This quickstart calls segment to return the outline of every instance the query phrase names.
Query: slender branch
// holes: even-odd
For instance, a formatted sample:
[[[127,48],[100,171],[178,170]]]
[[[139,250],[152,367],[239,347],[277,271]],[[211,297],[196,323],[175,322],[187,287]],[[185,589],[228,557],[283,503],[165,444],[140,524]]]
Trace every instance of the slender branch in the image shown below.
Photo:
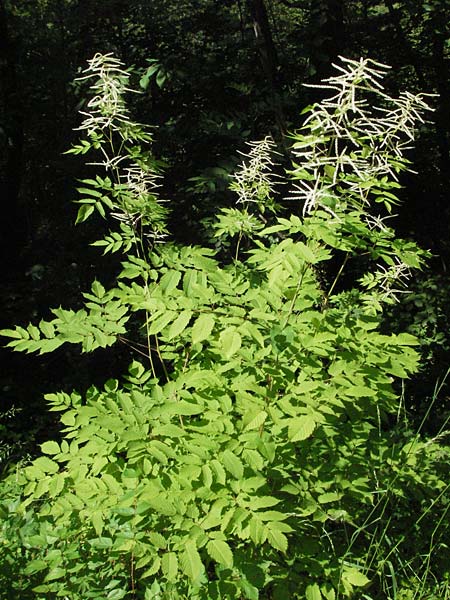
[[[332,293],[348,261],[349,257],[349,253],[347,253],[341,266],[337,274],[336,275],[332,284],[325,296],[325,305],[327,304],[328,300]]]

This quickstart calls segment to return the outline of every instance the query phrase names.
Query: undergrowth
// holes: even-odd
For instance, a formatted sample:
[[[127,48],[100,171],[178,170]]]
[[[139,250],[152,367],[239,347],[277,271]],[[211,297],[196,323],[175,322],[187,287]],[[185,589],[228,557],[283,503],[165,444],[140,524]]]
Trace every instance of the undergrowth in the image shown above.
[[[55,308],[51,320],[3,331],[14,351],[47,353],[67,343],[78,344],[84,353],[122,342],[136,353],[126,375],[89,389],[83,398],[78,392],[47,394],[48,408],[60,414],[63,439],[43,443],[42,455],[27,464],[19,463],[1,483],[0,583],[6,598],[37,599],[193,599],[420,600],[448,597],[448,449],[445,429],[429,439],[414,431],[392,383],[408,377],[418,369],[417,339],[409,333],[382,334],[383,311],[405,290],[411,270],[421,267],[427,254],[410,241],[398,239],[386,219],[397,202],[398,173],[409,167],[404,154],[428,108],[424,96],[406,93],[391,99],[380,84],[387,68],[370,60],[340,60],[336,75],[321,84],[331,96],[306,110],[304,124],[292,137],[292,165],[282,188],[291,187],[289,199],[280,198],[278,179],[272,175],[276,152],[270,137],[252,144],[231,185],[236,194],[236,206],[219,211],[208,248],[171,243],[166,224],[169,205],[158,198],[159,167],[149,148],[152,138],[147,128],[131,119],[125,101],[131,75],[115,57],[96,55],[82,76],[90,86],[90,99],[83,114],[82,139],[70,153],[91,155],[99,174],[82,182],[78,224],[99,213],[109,229],[102,239],[92,243],[107,253],[120,252],[124,259],[115,285],[106,290],[99,272],[79,311]],[[336,291],[349,264],[362,258],[368,269],[344,291]],[[337,265],[329,282],[320,275],[325,264]]]

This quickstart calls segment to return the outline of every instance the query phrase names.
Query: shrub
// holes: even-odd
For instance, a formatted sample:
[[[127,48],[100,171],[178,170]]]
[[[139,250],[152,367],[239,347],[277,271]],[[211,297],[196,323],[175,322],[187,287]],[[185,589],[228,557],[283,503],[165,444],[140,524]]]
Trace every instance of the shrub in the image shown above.
[[[56,309],[52,320],[3,332],[15,350],[45,353],[65,343],[79,344],[85,353],[123,341],[135,350],[135,357],[126,376],[89,389],[84,398],[76,392],[48,394],[50,410],[60,412],[63,440],[44,442],[41,455],[3,482],[3,542],[0,581],[11,597],[89,599],[258,598],[324,600],[391,597],[395,586],[410,585],[410,571],[430,543],[424,532],[432,519],[440,518],[440,531],[432,531],[435,544],[448,523],[442,466],[449,457],[437,439],[424,442],[391,426],[400,404],[391,384],[417,370],[416,339],[408,333],[380,334],[383,307],[392,302],[409,270],[420,266],[425,255],[412,243],[397,239],[377,209],[389,211],[395,203],[396,174],[408,166],[402,152],[426,106],[423,97],[405,93],[395,100],[386,96],[380,83],[386,67],[369,60],[341,60],[338,74],[322,84],[335,95],[310,109],[301,130],[293,134],[292,201],[303,200],[303,215],[281,216],[272,170],[273,144],[269,138],[253,145],[233,182],[238,204],[219,213],[211,247],[180,246],[166,241],[166,209],[157,196],[158,163],[144,147],[152,138],[144,127],[132,121],[124,101],[130,75],[114,57],[96,55],[85,72],[92,94],[81,130],[85,136],[71,153],[93,152],[106,174],[82,182],[78,223],[98,212],[114,229],[93,245],[125,255],[115,286],[107,290],[98,279],[84,296],[84,308],[77,311]],[[337,295],[336,283],[349,262],[362,256],[369,266],[361,280]],[[324,286],[321,267],[337,255],[343,262],[330,286]],[[364,97],[383,103],[372,110]],[[416,528],[410,514],[418,514]]]

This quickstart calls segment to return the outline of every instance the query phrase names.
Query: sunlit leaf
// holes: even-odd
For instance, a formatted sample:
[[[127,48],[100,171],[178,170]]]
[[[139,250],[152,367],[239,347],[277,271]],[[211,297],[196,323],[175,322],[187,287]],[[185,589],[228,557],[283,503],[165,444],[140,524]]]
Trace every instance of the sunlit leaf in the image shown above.
[[[306,415],[294,418],[289,421],[289,427],[288,432],[289,438],[292,442],[301,441],[306,439],[310,437],[313,433],[316,426],[316,423],[312,416]]]
[[[198,580],[204,569],[201,559],[194,542],[189,539],[184,545],[184,549],[181,553],[180,560],[181,567],[185,575],[192,581]]]
[[[233,564],[233,555],[231,550],[229,546],[225,541],[217,539],[213,539],[208,542],[207,547],[208,554],[217,562],[222,565],[228,568],[232,568]]]
[[[196,320],[192,328],[192,344],[198,343],[203,341],[209,337],[213,329],[215,322],[214,316],[212,314],[204,313],[199,316]]]

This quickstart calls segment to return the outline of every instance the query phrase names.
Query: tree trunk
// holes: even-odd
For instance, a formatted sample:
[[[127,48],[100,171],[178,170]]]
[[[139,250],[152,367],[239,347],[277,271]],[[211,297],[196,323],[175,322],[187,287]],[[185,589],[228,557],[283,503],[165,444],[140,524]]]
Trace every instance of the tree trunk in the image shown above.
[[[263,0],[247,0],[247,5],[251,16],[253,29],[263,71],[269,86],[271,101],[278,129],[282,137],[285,132],[285,122],[279,94],[279,84],[278,59],[269,21],[266,7]]]

